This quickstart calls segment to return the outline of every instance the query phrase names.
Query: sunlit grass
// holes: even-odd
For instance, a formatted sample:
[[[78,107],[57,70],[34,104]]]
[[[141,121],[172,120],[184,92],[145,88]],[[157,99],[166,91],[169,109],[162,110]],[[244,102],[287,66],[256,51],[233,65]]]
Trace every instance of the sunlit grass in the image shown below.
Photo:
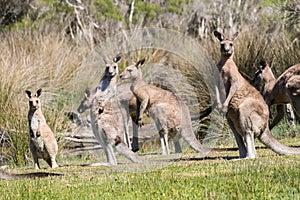
[[[300,161],[297,156],[278,156],[268,149],[258,149],[259,158],[255,159],[249,159],[235,160],[229,159],[237,156],[237,152],[210,153],[207,159],[201,159],[194,153],[184,154],[178,159],[160,168],[134,171],[129,169],[134,167],[138,167],[137,164],[123,163],[116,167],[83,167],[79,165],[82,161],[78,160],[73,160],[73,164],[67,165],[54,170],[49,169],[41,171],[59,173],[64,175],[54,177],[14,180],[4,180],[0,182],[0,190],[2,195],[2,199],[114,199],[280,199],[284,198],[291,199],[297,199],[300,194],[300,170],[299,172]],[[21,168],[12,170],[9,172],[18,173],[33,172],[32,169]],[[157,160],[158,155],[150,157],[147,157],[148,161],[152,159]]]

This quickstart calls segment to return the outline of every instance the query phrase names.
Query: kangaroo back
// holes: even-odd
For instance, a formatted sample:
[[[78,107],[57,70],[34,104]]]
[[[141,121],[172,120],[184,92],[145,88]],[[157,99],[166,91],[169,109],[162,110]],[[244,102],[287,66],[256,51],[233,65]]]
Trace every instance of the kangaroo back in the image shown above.
[[[141,126],[143,125],[143,112],[148,111],[151,117],[155,123],[161,139],[162,153],[167,155],[169,152],[168,144],[168,140],[169,134],[174,140],[175,152],[180,152],[181,149],[177,140],[181,137],[195,150],[202,153],[207,153],[210,149],[202,146],[196,138],[192,129],[191,120],[190,114],[187,106],[182,102],[171,92],[147,83],[143,81],[141,68],[146,60],[144,58],[136,63],[134,63],[124,69],[120,76],[123,79],[131,79],[132,84],[131,89],[134,94],[140,102],[140,106],[137,109],[137,113],[138,125]]]

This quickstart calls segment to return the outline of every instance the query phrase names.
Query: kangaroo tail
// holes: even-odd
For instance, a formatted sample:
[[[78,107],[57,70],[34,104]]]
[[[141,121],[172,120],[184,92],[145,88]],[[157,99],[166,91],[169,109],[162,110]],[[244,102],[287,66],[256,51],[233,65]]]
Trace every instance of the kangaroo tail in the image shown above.
[[[266,128],[266,130],[258,137],[261,142],[270,148],[276,153],[280,155],[300,155],[300,148],[289,147],[282,144],[277,140],[274,137],[271,133],[269,129],[270,128]]]
[[[138,155],[133,152],[127,147],[125,143],[120,143],[116,145],[116,149],[119,153],[123,155],[127,158],[131,160],[131,161],[135,163],[137,162],[141,162],[141,161]]]
[[[181,102],[182,119],[181,122],[180,126],[181,130],[180,130],[182,138],[196,151],[203,154],[203,156],[206,156],[212,149],[201,144],[197,139],[193,131],[192,127],[191,120],[188,108],[185,104]]]
[[[194,121],[203,119],[203,118],[208,116],[216,107],[217,106],[217,102],[214,102],[214,104],[210,106],[206,109],[202,111],[201,112],[191,116],[191,120]]]

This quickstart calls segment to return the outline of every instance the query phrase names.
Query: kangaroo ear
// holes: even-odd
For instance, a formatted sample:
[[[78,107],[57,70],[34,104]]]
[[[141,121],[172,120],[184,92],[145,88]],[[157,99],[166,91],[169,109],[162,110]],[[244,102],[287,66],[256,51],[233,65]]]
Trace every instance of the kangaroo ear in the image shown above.
[[[28,90],[25,91],[25,92],[28,99],[32,98],[31,97],[31,92]]]
[[[145,62],[145,58],[144,58],[140,60],[135,64],[136,67],[139,68],[143,66]]]
[[[216,37],[220,40],[218,41],[223,41],[225,37],[224,36],[223,34],[215,30],[214,33],[215,37]]]
[[[233,40],[235,40],[237,37],[239,33],[240,32],[237,32],[233,34],[231,38]]]
[[[85,89],[85,96],[88,97],[89,97],[91,93],[90,92],[89,88]]]
[[[37,90],[35,96],[38,97],[40,96],[42,92],[42,88],[41,88]]]
[[[121,60],[122,56],[122,54],[121,53],[117,54],[117,55],[113,60],[113,62],[117,63]]]
[[[102,58],[105,64],[111,63],[110,62],[107,56],[106,55],[102,55]]]

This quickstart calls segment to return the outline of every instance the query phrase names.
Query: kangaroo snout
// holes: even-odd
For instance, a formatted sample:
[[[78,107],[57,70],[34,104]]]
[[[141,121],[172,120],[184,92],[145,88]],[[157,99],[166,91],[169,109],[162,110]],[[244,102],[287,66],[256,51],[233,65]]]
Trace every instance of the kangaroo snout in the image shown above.
[[[110,77],[113,77],[117,74],[114,72],[110,72],[108,73]]]
[[[83,113],[83,109],[79,108],[77,110],[78,113]]]

